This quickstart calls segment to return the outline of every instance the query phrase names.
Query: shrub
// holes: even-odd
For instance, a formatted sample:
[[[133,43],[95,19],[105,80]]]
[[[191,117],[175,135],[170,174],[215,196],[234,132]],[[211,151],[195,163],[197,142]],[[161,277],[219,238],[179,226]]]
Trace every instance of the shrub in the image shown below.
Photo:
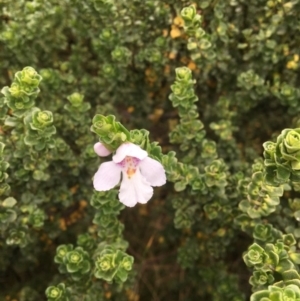
[[[245,300],[250,297],[251,301],[300,300],[299,256],[300,184],[299,53],[299,1],[255,0],[202,1],[108,0],[27,0],[13,1],[5,0],[0,3],[1,11],[0,46],[1,91],[0,104],[0,300],[38,301],[165,300]]]

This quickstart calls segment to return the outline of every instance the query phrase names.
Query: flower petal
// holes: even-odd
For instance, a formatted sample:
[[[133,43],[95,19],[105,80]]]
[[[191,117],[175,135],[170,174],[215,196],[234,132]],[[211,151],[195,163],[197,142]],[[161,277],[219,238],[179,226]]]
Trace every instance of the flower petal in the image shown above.
[[[111,151],[108,150],[102,143],[98,142],[94,145],[94,150],[97,155],[101,157],[104,157],[109,155],[110,153],[111,155]]]
[[[138,169],[134,175],[129,178],[126,174],[123,173],[123,177],[120,188],[119,195],[120,202],[129,207],[132,207],[139,203],[145,204],[149,201],[153,194],[153,189],[150,185],[140,173]]]
[[[159,162],[149,157],[147,157],[140,162],[139,163],[139,167],[141,171],[141,173],[145,178],[151,185],[152,186],[161,186],[165,184],[166,182],[166,176],[165,171],[163,165]]]
[[[115,155],[113,156],[113,160],[115,163],[119,163],[127,156],[135,157],[136,158],[142,160],[148,156],[147,152],[142,149],[137,145],[130,143],[123,143],[117,150]]]
[[[106,191],[111,189],[115,186],[120,182],[121,174],[121,168],[116,164],[112,161],[110,161],[101,164],[93,179],[93,183],[95,190],[100,191]]]

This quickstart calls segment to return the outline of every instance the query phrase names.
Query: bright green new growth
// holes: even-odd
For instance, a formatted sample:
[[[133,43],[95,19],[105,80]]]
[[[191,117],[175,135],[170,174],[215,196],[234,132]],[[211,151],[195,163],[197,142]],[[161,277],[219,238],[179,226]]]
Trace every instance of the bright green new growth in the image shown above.
[[[269,290],[267,291],[261,291],[253,294],[251,298],[251,301],[276,301],[285,300],[296,301],[300,300],[300,290],[298,286],[294,285],[291,284],[284,288],[280,288],[275,286],[269,286]]]
[[[129,133],[120,123],[115,121],[115,116],[110,115],[106,117],[106,116],[101,115],[97,114],[93,119],[93,124],[91,128],[91,130],[101,137],[101,141],[105,146],[108,150],[114,151],[123,143],[127,141],[129,141]]]
[[[95,272],[94,274],[96,278],[103,279],[110,282],[114,279],[123,282],[127,280],[128,274],[132,268],[133,262],[133,257],[128,255],[120,250],[116,250],[110,247],[104,247],[99,253],[96,257],[95,268]]]
[[[63,283],[61,283],[56,286],[52,286],[48,287],[46,291],[46,295],[49,301],[68,301],[70,300],[68,290]]]
[[[27,67],[22,70],[16,73],[14,81],[10,87],[5,87],[0,91],[4,96],[4,102],[12,111],[13,115],[19,117],[23,116],[26,111],[34,106],[34,101],[40,91],[38,87],[40,82],[43,78],[31,67]]]
[[[265,162],[267,175],[266,174],[267,180],[271,185],[275,185],[278,183],[285,183],[289,179],[293,182],[299,182],[300,180],[300,138],[300,129],[285,129],[278,137],[276,143],[267,142],[263,145],[265,150],[264,154],[265,158]]]

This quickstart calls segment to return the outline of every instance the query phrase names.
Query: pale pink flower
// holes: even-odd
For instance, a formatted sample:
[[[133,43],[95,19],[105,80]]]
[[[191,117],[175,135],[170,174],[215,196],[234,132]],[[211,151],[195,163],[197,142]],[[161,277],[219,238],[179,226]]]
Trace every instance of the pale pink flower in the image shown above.
[[[122,172],[122,179],[119,192],[119,198],[122,203],[128,207],[132,207],[139,203],[145,204],[149,201],[153,194],[153,188],[150,186],[161,186],[166,183],[166,178],[165,171],[161,163],[149,157],[146,151],[142,150],[139,146],[131,143],[123,143],[117,150],[111,161],[103,163],[100,166],[94,177],[93,183],[94,187],[97,191],[106,191],[111,189],[117,185],[120,181]],[[98,148],[95,144],[95,151],[98,155],[103,152],[97,152]]]
[[[111,155],[111,151],[108,150],[102,143],[98,142],[94,145],[94,150],[97,155],[101,157],[104,157],[109,155],[110,153]]]

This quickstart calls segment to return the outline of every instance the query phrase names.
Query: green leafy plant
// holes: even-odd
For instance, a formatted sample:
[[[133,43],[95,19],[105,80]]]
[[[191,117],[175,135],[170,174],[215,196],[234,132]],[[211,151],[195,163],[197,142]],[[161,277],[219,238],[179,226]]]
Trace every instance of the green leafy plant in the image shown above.
[[[112,300],[125,301],[152,300],[275,301],[300,300],[299,251],[300,225],[300,155],[299,20],[300,0],[242,1],[234,0],[224,1],[118,0],[55,1],[43,0],[4,1],[0,3],[0,239],[0,301],[97,301]]]

